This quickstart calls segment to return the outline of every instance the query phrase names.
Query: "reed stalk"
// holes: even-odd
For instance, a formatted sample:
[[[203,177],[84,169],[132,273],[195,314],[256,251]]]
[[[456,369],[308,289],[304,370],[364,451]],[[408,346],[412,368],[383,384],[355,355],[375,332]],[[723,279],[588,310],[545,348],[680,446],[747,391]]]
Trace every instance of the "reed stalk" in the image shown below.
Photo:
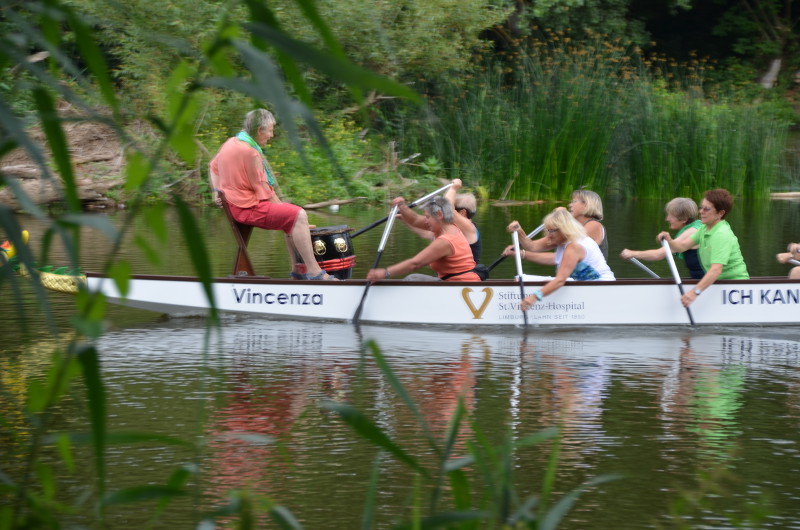
[[[410,150],[437,157],[460,178],[473,187],[482,186],[497,198],[513,179],[507,199],[565,199],[574,189],[585,187],[603,193],[618,192],[627,197],[669,198],[678,190],[695,197],[711,187],[726,187],[737,195],[766,196],[781,174],[788,127],[767,104],[732,104],[704,97],[701,78],[693,73],[681,81],[672,73],[656,75],[636,51],[620,45],[591,40],[578,45],[554,34],[547,43],[539,43],[502,62],[496,59],[487,61],[479,73],[451,81],[429,97],[431,113],[410,118],[402,143]]]

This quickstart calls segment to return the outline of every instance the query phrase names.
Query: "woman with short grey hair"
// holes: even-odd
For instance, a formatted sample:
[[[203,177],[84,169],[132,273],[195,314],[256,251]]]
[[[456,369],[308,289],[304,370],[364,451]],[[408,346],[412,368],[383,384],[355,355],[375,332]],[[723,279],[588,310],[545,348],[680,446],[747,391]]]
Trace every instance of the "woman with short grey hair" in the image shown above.
[[[668,202],[665,207],[666,219],[671,230],[677,230],[676,239],[689,238],[702,226],[702,222],[698,219],[698,207],[693,199],[682,197],[677,197]],[[697,245],[684,252],[675,254],[679,259],[683,259],[692,279],[701,279],[705,273],[700,261],[697,251]],[[619,257],[628,260],[632,258],[649,261],[658,261],[666,258],[666,252],[664,247],[654,249],[637,251],[624,248]]]
[[[475,271],[476,264],[465,236],[453,222],[454,214],[450,201],[443,197],[437,197],[425,204],[425,229],[433,233],[435,237],[429,245],[413,257],[384,268],[371,269],[367,275],[367,279],[372,280],[390,279],[405,275],[428,265],[436,272],[436,276],[421,274],[411,274],[404,279],[411,281],[479,281],[480,277]],[[403,197],[393,199],[393,205],[397,205],[401,208],[407,208]]]

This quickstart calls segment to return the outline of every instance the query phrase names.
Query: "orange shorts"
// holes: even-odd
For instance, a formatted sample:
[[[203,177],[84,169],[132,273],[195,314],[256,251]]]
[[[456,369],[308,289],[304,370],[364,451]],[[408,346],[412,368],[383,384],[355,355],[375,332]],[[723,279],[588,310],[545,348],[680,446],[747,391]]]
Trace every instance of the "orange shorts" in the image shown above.
[[[259,202],[256,206],[249,208],[241,208],[232,204],[229,204],[230,211],[234,219],[243,224],[270,230],[281,230],[287,234],[291,232],[296,221],[298,214],[303,209],[299,206],[289,203],[277,203],[265,200]]]

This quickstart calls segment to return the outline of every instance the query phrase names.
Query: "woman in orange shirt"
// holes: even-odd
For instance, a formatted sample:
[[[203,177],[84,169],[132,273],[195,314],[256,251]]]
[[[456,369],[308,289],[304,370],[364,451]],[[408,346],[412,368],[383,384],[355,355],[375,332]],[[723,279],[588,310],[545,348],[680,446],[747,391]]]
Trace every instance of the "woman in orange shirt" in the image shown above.
[[[411,274],[404,279],[411,281],[479,281],[480,277],[474,271],[476,265],[469,244],[461,231],[454,223],[454,213],[451,203],[444,197],[436,197],[425,205],[425,228],[434,234],[435,238],[428,246],[413,257],[384,268],[371,269],[367,275],[367,279],[372,280],[388,279],[410,273],[425,266],[430,266],[438,275]],[[408,207],[401,196],[393,200],[393,205],[400,205],[400,215]]]

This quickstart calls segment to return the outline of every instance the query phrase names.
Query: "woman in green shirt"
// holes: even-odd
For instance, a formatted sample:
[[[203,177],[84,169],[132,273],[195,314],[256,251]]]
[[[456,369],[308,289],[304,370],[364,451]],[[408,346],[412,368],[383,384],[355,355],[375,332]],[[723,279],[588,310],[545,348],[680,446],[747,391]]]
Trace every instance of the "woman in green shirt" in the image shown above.
[[[668,232],[662,232],[657,236],[658,241],[667,240],[672,252],[683,252],[697,244],[701,263],[706,272],[694,289],[687,292],[681,298],[682,304],[687,308],[708,287],[718,279],[750,279],[740,249],[738,241],[728,222],[723,219],[731,211],[734,199],[726,189],[714,189],[705,192],[700,209],[700,221],[704,224],[687,240],[677,240],[672,238]]]
[[[665,206],[666,220],[671,230],[677,230],[675,237],[676,241],[690,238],[702,225],[698,218],[698,208],[694,200],[683,197],[677,197],[669,201]],[[678,258],[683,259],[692,279],[700,279],[704,276],[705,272],[701,265],[696,245],[689,250],[678,254]],[[655,261],[665,259],[666,253],[663,247],[649,250],[635,250],[625,249],[621,252],[620,257],[627,260],[633,258],[649,261]]]

